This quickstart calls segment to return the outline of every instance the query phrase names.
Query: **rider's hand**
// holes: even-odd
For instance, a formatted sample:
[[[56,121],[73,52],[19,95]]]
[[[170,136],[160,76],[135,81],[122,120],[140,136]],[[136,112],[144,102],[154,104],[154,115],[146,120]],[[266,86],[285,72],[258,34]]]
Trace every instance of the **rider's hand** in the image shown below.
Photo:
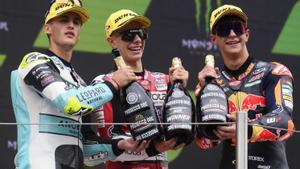
[[[121,88],[125,86],[131,82],[137,79],[136,78],[136,77],[132,69],[128,66],[127,67],[118,69],[117,71],[113,72],[112,78],[111,78],[112,80],[114,85],[115,85],[114,83],[118,83],[116,84],[118,87],[115,86],[116,88],[120,87]]]
[[[143,141],[134,140],[133,138],[128,138],[126,139],[120,140],[118,143],[118,148],[120,149],[129,151],[134,152],[140,152],[146,149],[147,147],[148,149],[149,143],[150,141],[143,140]]]
[[[176,80],[181,80],[184,87],[188,86],[187,85],[188,80],[189,76],[189,72],[185,70],[183,66],[178,66],[180,67],[170,67],[169,70],[169,74],[171,83],[172,83]]]
[[[172,138],[166,141],[154,141],[154,143],[156,150],[160,152],[164,152],[170,150],[176,150],[181,148],[185,146],[185,144],[183,143],[177,146],[176,147],[177,142],[176,138]]]

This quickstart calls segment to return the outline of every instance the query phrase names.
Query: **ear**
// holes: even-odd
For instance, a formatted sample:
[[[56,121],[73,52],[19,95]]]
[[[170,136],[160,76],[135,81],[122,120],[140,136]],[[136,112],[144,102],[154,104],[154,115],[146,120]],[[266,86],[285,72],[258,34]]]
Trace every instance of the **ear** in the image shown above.
[[[47,35],[51,34],[51,28],[49,24],[45,24],[43,27],[44,31]]]
[[[111,36],[107,38],[107,41],[112,48],[117,48],[117,46],[116,39],[112,36]]]
[[[250,36],[250,29],[248,28],[246,28],[245,37],[246,35],[246,40],[245,40],[247,43]]]
[[[210,39],[213,44],[216,44],[216,35],[212,34],[210,34]]]

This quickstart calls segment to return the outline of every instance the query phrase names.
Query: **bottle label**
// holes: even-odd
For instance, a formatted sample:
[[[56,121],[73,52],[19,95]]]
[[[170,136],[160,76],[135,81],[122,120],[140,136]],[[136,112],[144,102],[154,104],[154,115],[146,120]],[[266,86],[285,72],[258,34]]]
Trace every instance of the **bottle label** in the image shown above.
[[[150,139],[158,134],[159,134],[158,123],[156,112],[152,101],[150,97],[143,88],[143,87],[136,82],[134,82],[129,86],[125,89],[122,91],[124,92],[122,96],[123,97],[125,102],[122,102],[122,108],[125,113],[125,119],[128,124],[128,127],[133,137],[138,140]]]
[[[168,97],[167,102],[165,105],[165,117],[164,121],[168,123],[175,123],[173,124],[168,124],[167,127],[167,132],[171,130],[178,129],[186,129],[191,131],[192,127],[189,123],[193,122],[192,121],[192,104],[191,99],[187,96],[185,95],[184,91],[177,88],[174,88],[172,94]]]
[[[127,103],[131,104],[135,104],[138,100],[138,96],[137,93],[133,92],[132,92],[128,93],[128,95],[126,97],[126,99]]]
[[[226,95],[220,87],[214,84],[207,84],[203,89],[201,93],[200,94],[200,100],[201,102],[200,106],[202,121],[206,122],[213,121],[222,122],[226,122],[226,115],[228,112],[228,108]]]

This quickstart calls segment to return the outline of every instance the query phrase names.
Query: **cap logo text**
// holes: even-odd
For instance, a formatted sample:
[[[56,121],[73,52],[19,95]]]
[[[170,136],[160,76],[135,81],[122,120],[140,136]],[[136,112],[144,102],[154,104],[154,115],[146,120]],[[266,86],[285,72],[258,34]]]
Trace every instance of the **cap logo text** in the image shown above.
[[[60,5],[55,8],[56,11],[62,8],[63,8],[67,7],[72,6],[72,7],[76,5],[75,4],[73,0],[69,0],[69,2],[68,3],[64,3]]]
[[[115,23],[117,23],[117,22],[125,17],[134,16],[138,16],[136,14],[132,13],[126,13],[122,15],[115,19]]]
[[[217,12],[214,16],[215,19],[219,14],[224,12],[225,11],[232,9],[230,8],[225,8]]]

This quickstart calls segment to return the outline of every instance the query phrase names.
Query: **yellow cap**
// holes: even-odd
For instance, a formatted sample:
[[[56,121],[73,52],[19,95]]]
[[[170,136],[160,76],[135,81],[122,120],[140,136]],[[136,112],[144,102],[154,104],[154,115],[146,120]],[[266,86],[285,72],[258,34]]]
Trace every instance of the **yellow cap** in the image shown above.
[[[139,15],[136,13],[130,10],[126,9],[121,9],[111,14],[107,20],[105,25],[105,29],[106,37],[110,37],[112,33],[113,32],[125,26],[129,23],[133,21],[139,22],[140,23],[142,27],[140,28],[147,28],[151,25],[151,21],[147,17]]]
[[[229,15],[233,15],[237,16],[243,20],[247,25],[247,20],[248,18],[246,14],[242,11],[242,9],[236,6],[232,5],[227,5],[227,4],[219,7],[212,12],[210,19],[210,30],[212,31],[213,28],[220,19],[224,16]]]
[[[50,5],[50,9],[47,11],[45,20],[45,24],[49,22],[48,21],[63,14],[67,12],[72,12],[76,13],[81,17],[82,23],[84,23],[88,20],[89,16],[88,11],[84,8],[83,8],[80,0],[54,0],[52,4]]]

